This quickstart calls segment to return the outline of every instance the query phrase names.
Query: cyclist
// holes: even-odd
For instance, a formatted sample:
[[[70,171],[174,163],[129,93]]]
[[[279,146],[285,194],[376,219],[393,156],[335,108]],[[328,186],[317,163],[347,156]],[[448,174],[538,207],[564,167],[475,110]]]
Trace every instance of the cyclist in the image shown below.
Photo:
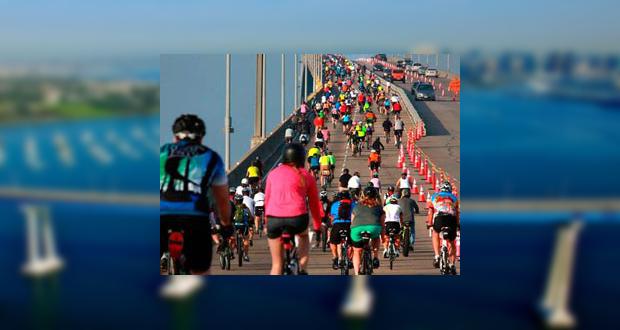
[[[369,149],[370,147],[370,143],[372,140],[373,135],[374,131],[374,127],[372,123],[367,123],[365,124],[367,132],[366,133],[366,148]]]
[[[379,173],[375,172],[373,175],[371,180],[370,181],[375,189],[377,189],[380,194],[381,190],[381,183],[379,177]]]
[[[375,188],[365,188],[363,196],[353,210],[351,218],[351,237],[353,248],[353,262],[355,274],[359,275],[363,242],[361,232],[369,232],[372,240],[373,260],[373,268],[379,268],[378,249],[380,244],[379,240],[385,218],[381,205],[382,204]]]
[[[249,244],[250,224],[250,220],[252,216],[251,212],[247,205],[244,201],[246,196],[240,195],[235,195],[234,200],[235,206],[233,214],[233,222],[236,229],[240,230],[243,237],[243,245],[244,255],[243,257],[244,261],[249,262]],[[236,242],[231,238],[231,246],[236,249]]]
[[[394,128],[395,144],[397,147],[401,140],[403,131],[405,126],[404,122],[401,119],[398,115],[395,117]]]
[[[285,131],[285,143],[292,143],[294,134],[294,130],[292,126],[289,126]]]
[[[377,118],[376,115],[371,111],[373,110],[369,110],[365,115],[365,119],[367,124],[374,124]]]
[[[386,117],[386,118],[382,125],[384,130],[386,139],[386,143],[389,143],[390,133],[392,126],[393,126],[391,121],[390,121],[389,117]]]
[[[387,190],[383,197],[383,201],[384,199],[386,206],[388,202],[389,204],[389,198],[393,195],[395,191],[395,187],[390,185],[391,186],[388,186]]]
[[[251,166],[249,166],[246,172],[246,177],[248,178],[248,182],[253,188],[255,191],[259,181],[260,183],[261,173],[260,168],[256,165],[256,161],[254,161]]]
[[[455,264],[456,254],[456,246],[455,242],[457,231],[457,227],[460,227],[460,220],[459,203],[457,197],[452,192],[452,187],[449,181],[445,181],[440,186],[440,191],[432,195],[428,201],[427,205],[429,209],[427,223],[427,227],[433,227],[432,240],[433,248],[435,255],[433,265],[435,268],[439,268],[439,251],[440,241],[439,234],[443,227],[448,227],[448,233],[449,261],[452,274],[456,276],[456,268]]]
[[[348,191],[348,183],[352,176],[349,174],[349,170],[346,168],[342,170],[342,173],[340,177],[339,178],[339,192]]]
[[[419,215],[419,208],[416,202],[410,196],[410,191],[405,190],[403,196],[398,200],[398,204],[401,208],[403,216],[402,221],[403,225],[408,224],[410,228],[410,235],[409,239],[410,243],[409,248],[412,251],[414,246],[415,240],[415,232],[414,213]]]
[[[309,141],[308,136],[307,134],[301,134],[299,138],[299,142],[304,146],[306,146],[307,145]]]
[[[372,149],[370,154],[369,155],[368,159],[368,163],[370,171],[370,175],[373,176],[374,173],[378,173],[379,170],[381,165],[381,157],[378,152],[374,149]]]
[[[361,123],[358,123],[355,128],[356,134],[357,135],[356,142],[358,146],[357,150],[361,150],[361,146],[362,142],[364,142],[366,135],[366,127],[365,125],[361,125]]]
[[[353,199],[357,200],[359,197],[361,190],[361,183],[359,171],[358,173],[357,170],[349,180],[348,183],[348,189]]]
[[[383,254],[384,258],[387,258],[388,246],[389,244],[388,233],[393,232],[395,236],[396,255],[398,258],[399,254],[398,250],[399,248],[399,239],[398,237],[400,233],[402,214],[402,210],[398,204],[398,200],[400,196],[397,193],[392,195],[389,199],[389,203],[385,205],[383,209],[385,213],[385,230],[383,238],[384,246],[384,252]]]
[[[401,176],[398,180],[397,179],[396,186],[399,190],[399,194],[403,195],[405,191],[410,191],[412,185],[411,178],[407,176],[407,172],[403,172],[402,171]]]
[[[322,155],[319,159],[320,170],[321,176],[321,186],[326,186],[328,178],[331,176],[330,159],[328,155],[327,151],[324,151]]]
[[[329,162],[331,174],[332,179],[333,179],[335,171],[336,162],[336,158],[335,157],[331,151],[328,151]]]
[[[392,110],[395,116],[395,117],[399,117],[402,109],[400,102],[393,102],[392,105]]]
[[[242,190],[243,202],[243,204],[247,207],[250,212],[250,219],[254,219],[256,217],[254,216],[255,210],[255,204],[253,199],[250,195],[251,189],[250,191],[249,187]],[[253,245],[253,241],[254,229],[255,229],[253,221],[249,221],[249,239],[250,245]]]
[[[327,226],[329,228],[331,225],[329,219],[329,211],[331,206],[331,202],[328,197],[328,192],[325,190],[321,190],[320,194],[319,194],[321,206],[323,211],[322,224],[323,226]],[[321,237],[322,232],[320,231],[316,233],[316,242],[314,248],[318,248],[320,244],[322,238]],[[328,239],[328,237],[326,237],[322,239]],[[310,241],[312,240],[310,237]]]
[[[325,145],[325,147],[326,149],[330,141],[330,131],[325,126],[321,131]]]
[[[208,274],[211,262],[212,252],[211,227],[208,216],[214,204],[217,216],[221,224],[221,234],[228,238],[231,234],[230,209],[227,197],[227,178],[223,162],[218,154],[201,143],[206,131],[204,123],[200,118],[194,115],[185,114],[177,118],[172,127],[174,142],[161,146],[160,151],[160,256],[164,253],[168,244],[168,230],[182,230],[184,234],[184,242],[183,253],[186,259],[185,267],[192,274]],[[212,201],[207,200],[209,195],[214,196]],[[181,203],[178,198],[184,199]]]
[[[372,147],[379,155],[382,152],[380,151],[385,149],[385,148],[383,144],[381,143],[380,138],[381,137],[377,137],[375,141],[373,142]]]
[[[320,155],[321,152],[320,147],[319,149],[316,145],[312,147],[308,150],[307,157],[307,161],[309,165],[310,163],[310,159],[316,155]]]
[[[248,178],[242,178],[240,186],[237,186],[236,191],[235,193],[238,195],[243,195],[243,190],[247,188],[252,188],[249,186],[249,182]]]
[[[267,178],[265,196],[265,212],[267,220],[267,236],[272,259],[271,275],[281,275],[283,271],[283,255],[282,244],[280,240],[283,231],[299,237],[299,245],[298,249],[301,274],[307,274],[306,269],[308,263],[309,241],[307,229],[309,222],[308,212],[312,214],[313,228],[317,232],[320,228],[321,220],[323,216],[317,189],[312,177],[304,168],[304,149],[302,145],[293,143],[285,146],[283,151],[282,164],[271,171]]]
[[[339,267],[338,260],[344,261],[344,256],[341,255],[341,249],[338,248],[341,243],[341,237],[338,233],[342,230],[346,230],[350,241],[350,235],[351,213],[356,204],[351,198],[348,192],[339,192],[330,209],[329,216],[332,221],[332,225],[330,237],[330,247],[333,261],[332,268],[337,270]]]
[[[263,220],[261,218],[264,214],[264,198],[265,200],[264,189],[261,187],[259,187],[257,192],[254,196],[253,199],[254,203],[255,227],[256,230],[259,230],[260,226],[259,226],[261,221]]]

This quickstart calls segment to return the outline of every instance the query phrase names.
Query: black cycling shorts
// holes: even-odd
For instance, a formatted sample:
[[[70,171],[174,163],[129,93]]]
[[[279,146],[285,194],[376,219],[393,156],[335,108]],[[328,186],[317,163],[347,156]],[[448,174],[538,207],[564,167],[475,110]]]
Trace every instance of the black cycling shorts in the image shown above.
[[[394,130],[394,135],[398,137],[401,137],[402,135],[403,130]]]
[[[457,235],[457,224],[456,217],[452,215],[437,215],[434,221],[433,226],[434,232],[441,233],[441,227],[449,227],[448,234],[448,240],[455,240]]]
[[[240,229],[243,236],[247,236],[249,233],[250,223],[234,223],[234,226],[235,230]],[[252,221],[251,223],[253,223]]]
[[[388,235],[390,231],[394,231],[394,233],[397,237],[400,233],[400,231],[401,227],[399,222],[389,221],[390,222],[385,222],[385,234]]]
[[[283,232],[286,231],[291,235],[297,235],[303,233],[308,227],[309,222],[309,218],[308,214],[298,216],[294,217],[277,217],[267,216],[267,234],[268,238],[273,239],[281,237]]]
[[[378,170],[380,166],[380,162],[377,162],[374,161],[370,162],[369,166],[371,170]]]
[[[258,177],[249,177],[248,180],[249,184],[254,185],[258,183],[260,178]]]
[[[180,215],[160,215],[160,256],[168,250],[168,230],[179,231],[183,230],[184,244],[182,252],[186,259],[185,267],[189,270],[195,272],[204,272],[209,270],[212,258],[212,252],[211,225],[207,217]]]
[[[342,240],[339,234],[340,230],[346,230],[349,243],[350,241],[351,243],[350,230],[351,222],[344,223],[344,222],[333,223],[331,230],[330,239],[330,243],[335,245],[340,244]]]
[[[259,217],[263,215],[264,211],[264,206],[256,206],[255,209],[255,216],[259,216]]]

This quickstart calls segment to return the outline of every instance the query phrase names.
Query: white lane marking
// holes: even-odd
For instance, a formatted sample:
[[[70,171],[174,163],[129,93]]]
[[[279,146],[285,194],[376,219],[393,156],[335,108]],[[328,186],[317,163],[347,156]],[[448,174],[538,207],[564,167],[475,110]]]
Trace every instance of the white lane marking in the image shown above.
[[[25,159],[27,164],[32,170],[39,171],[43,169],[44,165],[39,155],[38,144],[36,139],[32,134],[26,137],[24,143],[25,155]]]
[[[159,151],[159,147],[158,143],[152,143],[148,138],[143,128],[138,126],[133,126],[131,130],[131,134],[136,140],[141,142],[148,150],[157,150],[158,153]]]
[[[66,167],[73,167],[75,163],[73,152],[70,147],[64,134],[60,132],[55,132],[53,136],[53,143],[55,147],[59,158],[62,164]]]
[[[95,141],[92,131],[84,131],[81,135],[81,141],[86,147],[91,156],[101,164],[105,165],[109,165],[113,162],[113,158],[110,152],[108,151]]]
[[[140,159],[142,155],[139,151],[131,147],[128,143],[118,136],[115,131],[109,130],[111,131],[107,131],[106,136],[107,141],[113,145],[124,155],[132,159]]]

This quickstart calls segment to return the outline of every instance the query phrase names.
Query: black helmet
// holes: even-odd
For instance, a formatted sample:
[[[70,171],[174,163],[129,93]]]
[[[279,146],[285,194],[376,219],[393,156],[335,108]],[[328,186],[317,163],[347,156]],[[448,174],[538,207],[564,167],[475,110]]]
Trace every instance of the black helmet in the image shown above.
[[[242,202],[244,198],[243,199],[243,195],[238,195],[238,194],[234,196],[234,200],[237,202]]]
[[[342,199],[351,199],[350,193],[347,191],[343,191],[339,193],[340,197],[339,196],[340,201]]]
[[[364,189],[363,194],[368,198],[377,198],[378,196],[378,194],[377,189],[376,189],[373,187],[368,187],[368,186]]]
[[[172,127],[173,134],[176,134],[182,132],[187,132],[192,133],[196,135],[196,139],[202,138],[206,134],[206,130],[205,126],[204,121],[197,116],[192,114],[184,114],[176,119]]]
[[[297,143],[290,143],[285,146],[283,150],[282,159],[282,163],[291,163],[298,167],[303,167],[305,160],[305,148],[301,144]]]

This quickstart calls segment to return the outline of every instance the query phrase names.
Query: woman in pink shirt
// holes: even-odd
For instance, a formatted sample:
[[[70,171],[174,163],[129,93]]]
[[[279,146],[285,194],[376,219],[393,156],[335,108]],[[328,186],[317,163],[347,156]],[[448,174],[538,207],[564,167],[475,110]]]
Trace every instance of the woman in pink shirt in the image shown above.
[[[313,176],[304,168],[305,160],[305,149],[301,144],[292,143],[285,146],[282,158],[282,164],[271,171],[266,179],[265,200],[265,213],[267,221],[267,232],[269,248],[271,253],[272,263],[271,275],[281,275],[283,271],[283,250],[280,238],[284,231],[293,236],[299,236],[299,242],[298,251],[300,267],[300,274],[307,274],[306,267],[308,262],[309,248],[308,228],[309,220],[309,213],[311,213],[313,221],[313,229],[317,232],[320,228],[323,212],[318,195],[318,191]]]

